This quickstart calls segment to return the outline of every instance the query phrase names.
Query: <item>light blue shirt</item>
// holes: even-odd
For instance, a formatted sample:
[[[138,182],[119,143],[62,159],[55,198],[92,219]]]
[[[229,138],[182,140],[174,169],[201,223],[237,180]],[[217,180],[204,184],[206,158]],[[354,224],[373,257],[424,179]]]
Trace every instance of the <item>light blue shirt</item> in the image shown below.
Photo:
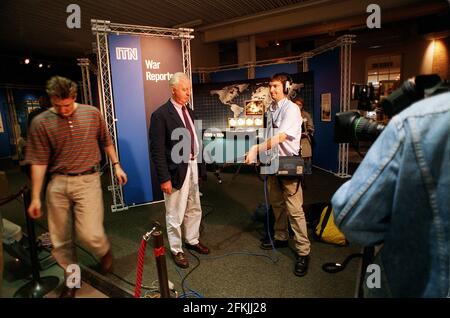
[[[266,139],[274,136],[280,133],[286,132],[287,138],[284,142],[280,144],[277,150],[280,156],[291,156],[299,154],[301,134],[301,127],[302,123],[301,114],[298,106],[287,98],[285,98],[277,102],[274,101],[268,109]]]
[[[381,269],[381,288],[366,289],[366,296],[411,297],[449,297],[450,249],[450,119],[450,93],[443,93],[417,102],[393,118],[372,146],[350,181],[341,186],[332,198],[336,224],[345,234],[348,240],[366,246],[384,242],[380,252],[375,258]]]

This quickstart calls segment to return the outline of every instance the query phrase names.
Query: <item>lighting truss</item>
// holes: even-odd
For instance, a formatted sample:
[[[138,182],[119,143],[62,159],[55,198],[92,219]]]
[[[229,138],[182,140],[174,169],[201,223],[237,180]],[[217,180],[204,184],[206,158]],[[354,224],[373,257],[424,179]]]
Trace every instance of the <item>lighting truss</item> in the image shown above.
[[[144,26],[120,24],[104,20],[96,20],[91,20],[92,31],[96,37],[97,47],[98,70],[99,88],[99,94],[102,112],[106,122],[108,130],[111,135],[117,154],[117,133],[115,111],[113,99],[110,63],[109,56],[108,35],[112,33],[118,35],[122,34],[148,36],[175,39],[181,40],[183,57],[183,71],[190,78],[192,78],[190,53],[190,40],[195,37],[191,34],[194,29],[182,28],[175,29]],[[113,203],[110,209],[114,212],[128,209],[124,201],[123,194],[123,190],[115,176],[111,162],[110,164],[111,185],[108,187],[112,194]],[[193,97],[191,93],[191,105],[193,105],[192,100]]]

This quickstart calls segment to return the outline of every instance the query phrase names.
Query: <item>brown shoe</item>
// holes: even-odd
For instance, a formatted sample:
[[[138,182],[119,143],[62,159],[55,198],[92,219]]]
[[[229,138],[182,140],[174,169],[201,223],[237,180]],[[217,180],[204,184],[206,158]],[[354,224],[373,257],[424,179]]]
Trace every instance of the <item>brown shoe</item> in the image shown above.
[[[63,288],[59,296],[59,298],[75,298],[76,292],[76,288],[68,288],[67,286],[63,286]]]
[[[100,265],[100,272],[105,275],[106,274],[111,273],[113,269],[113,258],[112,251],[110,248],[107,253],[101,258]]]
[[[182,268],[187,268],[189,267],[189,263],[187,258],[185,256],[183,252],[178,252],[176,255],[172,253],[173,258],[176,265]]]
[[[209,254],[210,252],[209,248],[205,246],[199,242],[200,243],[194,244],[196,245],[191,245],[187,243],[185,245],[187,249],[190,249],[195,251],[201,254]]]

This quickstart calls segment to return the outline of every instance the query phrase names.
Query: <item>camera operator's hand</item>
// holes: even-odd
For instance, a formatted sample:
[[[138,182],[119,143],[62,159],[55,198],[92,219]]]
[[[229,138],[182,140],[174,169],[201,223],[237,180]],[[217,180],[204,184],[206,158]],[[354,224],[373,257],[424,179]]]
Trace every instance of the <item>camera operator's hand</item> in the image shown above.
[[[257,163],[258,146],[257,145],[253,145],[255,146],[252,146],[246,156],[245,160],[245,164],[248,164],[246,165]]]

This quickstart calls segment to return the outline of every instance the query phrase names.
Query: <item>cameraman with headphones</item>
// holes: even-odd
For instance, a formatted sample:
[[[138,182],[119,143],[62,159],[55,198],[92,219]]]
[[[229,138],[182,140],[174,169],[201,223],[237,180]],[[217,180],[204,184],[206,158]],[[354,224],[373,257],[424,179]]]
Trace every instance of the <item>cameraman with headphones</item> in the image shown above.
[[[272,206],[275,220],[274,227],[274,237],[273,246],[270,239],[263,241],[260,247],[264,249],[281,248],[288,247],[289,234],[288,229],[288,217],[294,233],[295,248],[297,256],[293,273],[298,276],[306,275],[309,261],[310,243],[307,234],[307,229],[303,207],[303,197],[302,190],[298,179],[285,179],[269,174],[268,181],[269,202]],[[271,78],[269,84],[270,93],[273,100],[267,112],[267,125],[265,137],[266,141],[250,148],[245,160],[246,164],[256,163],[258,154],[267,154],[271,160],[278,160],[278,156],[299,156],[301,133],[300,111],[297,105],[288,99],[289,88],[293,82],[287,73],[276,73]]]
[[[366,246],[383,244],[374,261],[380,277],[370,275],[373,284],[367,284],[368,278],[363,283],[365,297],[450,297],[449,275],[450,271],[450,135],[450,92],[445,92],[419,101],[410,106],[392,119],[374,143],[351,179],[340,187],[332,199],[336,224],[345,234],[348,240]],[[406,90],[402,90],[401,100],[408,98]],[[411,80],[405,84],[415,86]]]

